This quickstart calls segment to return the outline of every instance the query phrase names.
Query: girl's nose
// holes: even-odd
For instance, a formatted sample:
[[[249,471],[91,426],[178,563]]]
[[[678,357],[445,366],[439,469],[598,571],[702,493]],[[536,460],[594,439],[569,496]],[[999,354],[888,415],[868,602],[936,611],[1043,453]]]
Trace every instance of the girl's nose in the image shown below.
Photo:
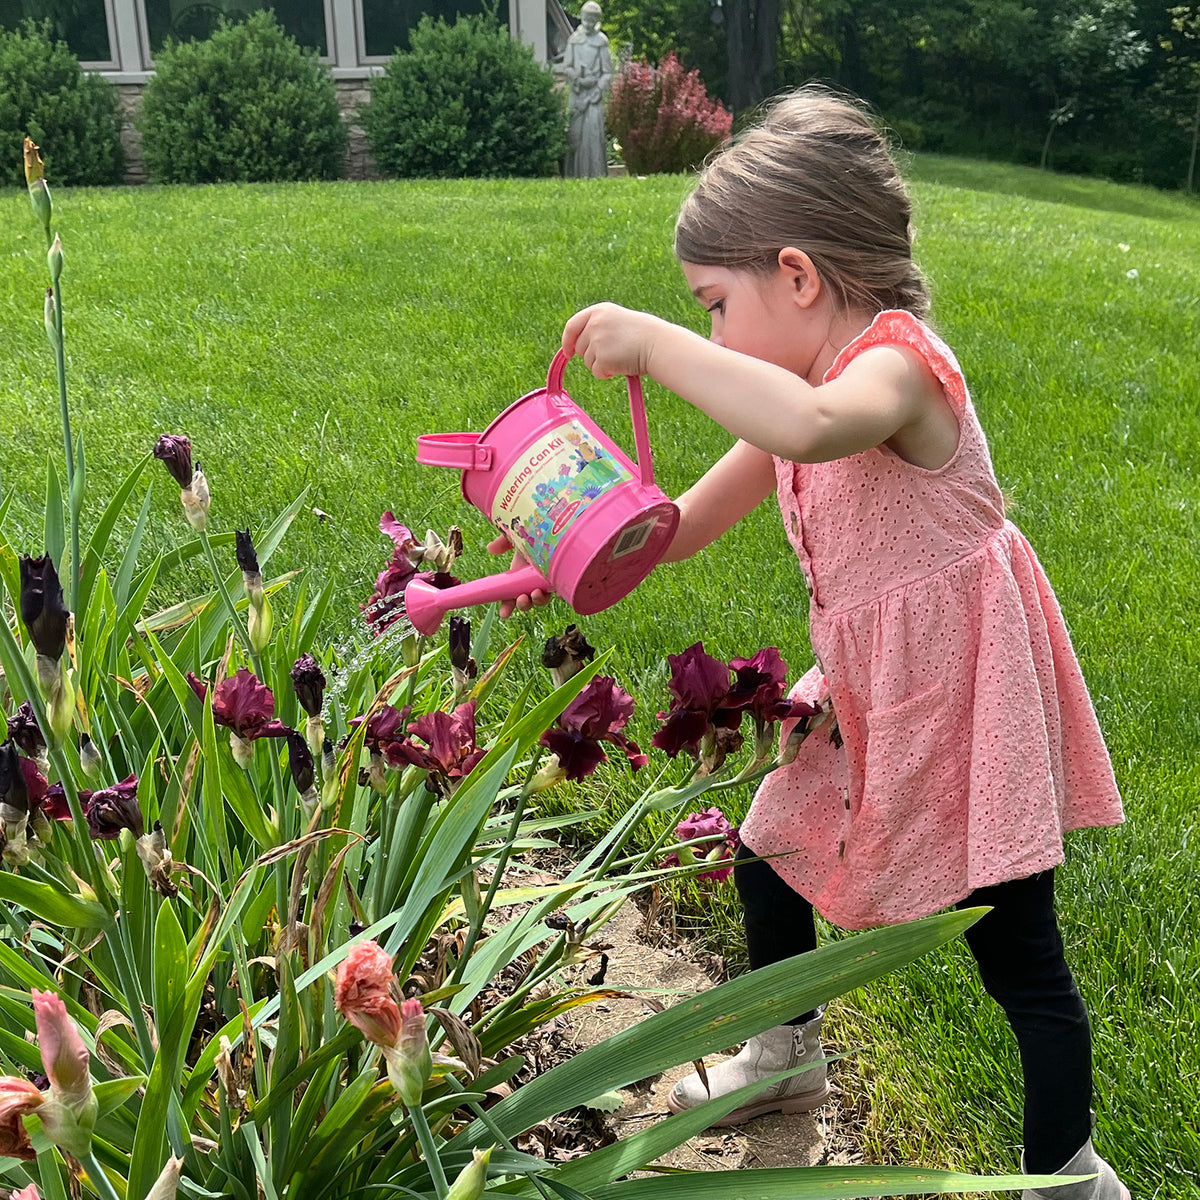
[[[715,345],[722,347],[725,345],[720,334],[714,330],[710,334],[709,341]]]

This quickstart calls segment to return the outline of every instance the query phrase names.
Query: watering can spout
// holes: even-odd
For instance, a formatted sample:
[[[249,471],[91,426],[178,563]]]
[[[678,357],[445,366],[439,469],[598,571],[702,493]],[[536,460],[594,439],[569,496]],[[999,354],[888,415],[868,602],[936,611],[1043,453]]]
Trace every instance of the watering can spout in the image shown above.
[[[419,578],[410,581],[405,590],[405,607],[408,619],[420,635],[431,635],[437,630],[445,614],[454,609],[513,599],[536,590],[551,591],[551,587],[544,574],[536,566],[520,563],[505,572],[448,588],[439,588]]]

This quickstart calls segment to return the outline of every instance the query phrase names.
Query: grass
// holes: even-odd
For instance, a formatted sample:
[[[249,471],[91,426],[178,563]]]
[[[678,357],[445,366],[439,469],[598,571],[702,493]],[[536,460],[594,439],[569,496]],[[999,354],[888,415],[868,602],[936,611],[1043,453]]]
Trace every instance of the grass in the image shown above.
[[[339,585],[334,641],[344,638],[390,547],[374,527],[384,507],[421,529],[462,523],[469,543],[463,574],[486,573],[486,523],[460,501],[455,474],[413,465],[416,433],[481,428],[511,400],[541,383],[565,318],[585,303],[608,298],[703,327],[669,254],[672,219],[686,181],[663,179],[55,191],[56,221],[67,251],[64,290],[75,426],[86,438],[93,509],[162,431],[188,432],[213,487],[213,528],[260,525],[308,486],[305,511],[272,567],[310,567]],[[921,261],[935,282],[935,322],[964,364],[1012,508],[1055,583],[1112,750],[1130,821],[1122,830],[1071,834],[1059,905],[1070,956],[1093,1015],[1100,1142],[1138,1197],[1200,1196],[1200,1084],[1197,797],[1200,792],[1200,637],[1194,623],[1200,567],[1200,360],[1200,207],[1180,197],[994,165],[917,156],[913,161]],[[998,1012],[981,994],[963,948],[953,948],[841,1004],[832,1025],[840,1041],[857,1046],[847,1098],[869,1104],[868,1150],[880,1158],[1009,1170],[1019,1138],[1018,1061]],[[618,675],[643,701],[633,734],[648,742],[665,677],[664,656],[698,639],[726,657],[775,643],[797,674],[809,660],[797,570],[769,503],[694,561],[658,570],[628,601],[584,623],[593,644],[617,646]],[[61,454],[52,367],[41,326],[42,242],[22,191],[4,196],[7,269],[0,285],[0,491],[14,495],[6,526],[13,539],[38,552],[46,454]],[[670,493],[686,487],[730,440],[679,399],[649,388],[650,425],[659,479]],[[593,381],[577,363],[566,375],[570,392],[628,447],[631,441],[623,386]],[[153,471],[154,551],[185,540],[174,483]],[[737,957],[733,888],[696,898],[696,907]],[[512,623],[535,640],[570,619],[558,605]],[[196,584],[182,569],[164,583],[164,602]],[[620,806],[631,792],[623,782],[603,801]],[[750,797],[731,794],[731,816],[741,817]]]

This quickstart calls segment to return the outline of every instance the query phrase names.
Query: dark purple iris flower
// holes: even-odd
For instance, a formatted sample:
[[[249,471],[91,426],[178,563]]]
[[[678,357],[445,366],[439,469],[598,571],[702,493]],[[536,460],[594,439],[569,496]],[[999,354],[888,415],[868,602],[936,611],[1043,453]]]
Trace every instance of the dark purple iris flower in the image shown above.
[[[49,788],[46,779],[32,758],[21,758],[20,763],[20,772],[24,776],[26,793],[29,797],[29,805],[31,809],[40,808]]]
[[[194,475],[191,442],[186,436],[162,434],[158,439],[153,451],[155,457],[162,461],[181,488],[186,488],[191,485]]]
[[[318,664],[312,654],[305,653],[296,660],[290,674],[297,697],[302,707],[309,716],[317,716],[321,713],[326,679]]]
[[[0,747],[0,803],[13,813],[27,814],[30,806],[24,771],[21,765],[22,760],[13,741],[9,740]],[[15,816],[6,819],[17,820]]]
[[[88,824],[90,837],[100,840],[116,840],[122,829],[128,829],[138,838],[145,833],[144,821],[137,799],[138,778],[133,774],[118,783],[95,791],[84,789],[78,791],[79,802]],[[62,821],[72,820],[72,816],[62,783],[58,782],[46,787],[37,806],[50,819]]]
[[[591,774],[607,756],[599,743],[609,741],[624,752],[634,772],[647,764],[648,758],[622,731],[634,711],[634,699],[618,686],[613,678],[605,676],[592,679],[583,690],[564,710],[554,725],[543,733],[540,743],[556,755],[567,779],[578,781]]]
[[[304,737],[296,731],[289,730],[287,737],[289,752],[289,766],[297,791],[303,796],[315,785],[315,765],[313,756]]]
[[[486,751],[476,747],[475,702],[470,701],[456,707],[451,714],[440,710],[425,714],[407,726],[407,732],[413,736],[385,746],[384,755],[389,764],[396,767],[411,764],[429,771],[431,780],[442,795],[448,795],[485,755]],[[419,738],[427,744],[423,748],[411,738]]]
[[[286,737],[290,729],[275,718],[275,703],[272,691],[246,668],[242,667],[231,677],[225,679],[216,685],[213,698],[213,715],[216,723],[229,728],[241,738],[248,741],[264,737]],[[197,682],[190,681],[195,689]]]
[[[258,575],[260,571],[256,550],[253,543],[251,532],[248,528],[247,530],[235,530],[235,553],[238,564],[243,573]]]
[[[9,735],[23,753],[32,757],[36,757],[47,748],[47,744],[30,703],[25,700],[7,720]]]
[[[683,749],[694,757],[699,755],[701,741],[712,726],[736,728],[741,718],[741,709],[726,709],[724,702],[730,690],[730,668],[728,664],[707,654],[699,641],[678,655],[667,656],[672,675],[667,686],[675,699],[668,711],[657,715],[665,724],[653,735],[652,744],[674,758]]]
[[[72,816],[62,783],[57,782],[48,786],[39,806],[40,810],[50,819],[64,821],[71,820]],[[86,813],[87,806],[93,794],[89,789],[81,789],[78,793],[80,804]]]
[[[400,708],[390,705],[386,705],[367,719],[363,745],[374,753],[382,753],[392,744],[402,739],[402,733],[411,711],[411,705]],[[352,732],[362,724],[364,718],[358,717],[350,720],[349,727]]]
[[[31,811],[43,807],[48,790],[48,783],[35,762],[31,758],[21,757],[19,763],[25,786]]]
[[[113,840],[118,838],[122,829],[128,829],[137,837],[141,837],[145,831],[143,816],[137,801],[138,778],[134,775],[130,775],[119,783],[93,792],[83,806],[91,835],[94,839]]]
[[[69,614],[65,606],[63,592],[53,560],[48,554],[37,558],[22,556],[20,560],[20,614],[38,655],[57,662],[64,652]]]
[[[782,699],[786,680],[787,666],[776,647],[766,647],[750,658],[733,658],[729,665],[735,679],[722,703],[722,707],[747,711],[765,721],[773,721],[786,714],[791,705]]]
[[[367,624],[377,636],[381,634],[403,615],[403,593],[406,586],[417,575],[417,566],[410,552],[416,548],[417,543],[410,530],[398,522],[391,511],[387,510],[381,515],[379,529],[392,540],[394,547],[392,557],[376,579],[374,591],[365,604],[360,606],[366,616]]]
[[[387,510],[382,513],[379,524],[379,529],[392,540],[397,551],[406,554],[417,546],[417,542],[411,531],[397,520],[391,510]]]
[[[403,595],[408,583],[417,578],[440,589],[461,585],[461,580],[445,571],[429,571],[418,573],[417,566],[422,561],[419,545],[409,529],[397,521],[389,509],[382,514],[379,527],[393,542],[395,547],[391,559],[377,578],[374,591],[360,609],[364,612],[367,624],[373,634],[379,636],[404,616]]]

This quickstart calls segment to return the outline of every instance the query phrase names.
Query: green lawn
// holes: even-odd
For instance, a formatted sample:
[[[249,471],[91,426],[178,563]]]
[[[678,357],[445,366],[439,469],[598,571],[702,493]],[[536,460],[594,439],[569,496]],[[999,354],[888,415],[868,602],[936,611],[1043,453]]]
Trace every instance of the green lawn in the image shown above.
[[[327,520],[303,513],[272,567],[310,567],[338,581],[337,641],[343,641],[390,547],[374,528],[383,507],[420,529],[462,523],[471,549],[462,574],[486,572],[485,522],[458,499],[456,475],[413,465],[416,433],[481,428],[502,406],[542,381],[565,318],[583,304],[607,298],[703,326],[669,254],[673,215],[687,181],[652,179],[55,191],[56,221],[67,251],[63,281],[75,421],[86,440],[93,502],[166,431],[188,433],[212,486],[215,530],[262,523],[305,486]],[[1200,1196],[1200,1032],[1198,1025],[1200,638],[1193,619],[1200,599],[1200,206],[1176,196],[994,165],[921,157],[911,163],[918,205],[919,257],[935,283],[935,323],[963,361],[1012,509],[1054,580],[1109,740],[1131,819],[1123,829],[1072,835],[1059,886],[1064,933],[1094,1020],[1099,1140],[1138,1196]],[[841,1005],[831,1026],[840,1041],[860,1048],[843,1076],[849,1101],[870,1104],[870,1153],[934,1165],[1012,1168],[1019,1134],[1016,1055],[999,1015],[980,995],[963,949],[953,949]],[[647,741],[662,697],[663,657],[699,638],[719,656],[778,644],[796,674],[808,663],[801,587],[777,517],[768,503],[697,560],[660,570],[630,599],[584,624],[595,646],[617,646],[617,671],[643,702],[634,736]],[[12,540],[36,551],[46,452],[61,454],[52,366],[42,329],[43,244],[23,192],[7,193],[3,240],[9,266],[0,285],[1,491],[15,495],[6,523]],[[650,388],[650,425],[663,487],[681,491],[730,440],[673,396]],[[592,380],[576,363],[567,386],[605,427],[630,444],[624,387]],[[185,540],[175,485],[154,471],[154,550]],[[731,940],[737,914],[731,888],[705,903],[705,927]],[[569,619],[561,605],[512,623],[535,639]],[[164,600],[194,583],[181,571],[164,586]],[[750,797],[734,795],[727,806],[740,818]]]

